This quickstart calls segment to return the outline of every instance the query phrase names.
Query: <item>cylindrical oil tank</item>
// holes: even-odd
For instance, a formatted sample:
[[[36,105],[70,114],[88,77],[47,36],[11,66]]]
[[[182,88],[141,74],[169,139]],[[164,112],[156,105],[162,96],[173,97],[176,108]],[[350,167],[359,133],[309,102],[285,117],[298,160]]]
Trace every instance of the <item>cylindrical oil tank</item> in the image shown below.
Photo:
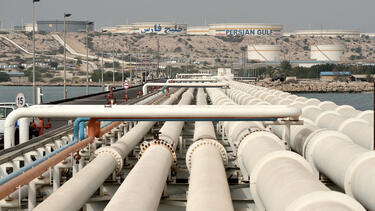
[[[312,45],[311,48],[311,59],[319,61],[341,61],[344,51],[344,46],[340,45]]]
[[[262,61],[279,61],[280,59],[281,47],[278,45],[249,45],[248,48],[248,58],[249,60]]]

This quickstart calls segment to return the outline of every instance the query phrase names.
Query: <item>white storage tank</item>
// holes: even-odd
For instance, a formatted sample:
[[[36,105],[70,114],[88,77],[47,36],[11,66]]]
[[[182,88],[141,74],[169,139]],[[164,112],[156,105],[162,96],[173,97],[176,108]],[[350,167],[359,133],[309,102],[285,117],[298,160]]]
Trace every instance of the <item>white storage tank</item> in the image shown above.
[[[261,61],[278,61],[280,60],[281,48],[279,45],[249,45],[248,48],[248,60]]]
[[[344,53],[344,46],[340,45],[312,45],[311,48],[311,59],[319,61],[341,61],[342,57]]]

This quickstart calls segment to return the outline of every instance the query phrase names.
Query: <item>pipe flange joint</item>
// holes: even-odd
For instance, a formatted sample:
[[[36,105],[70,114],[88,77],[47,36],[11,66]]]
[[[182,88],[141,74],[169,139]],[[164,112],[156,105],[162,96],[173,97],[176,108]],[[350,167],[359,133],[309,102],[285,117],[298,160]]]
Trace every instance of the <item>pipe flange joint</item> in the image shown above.
[[[216,140],[212,139],[204,139],[204,138],[194,142],[188,149],[188,150],[186,153],[186,164],[189,171],[190,173],[192,162],[192,156],[194,152],[198,147],[208,145],[214,146],[220,152],[223,162],[223,163],[225,167],[228,163],[228,158],[227,153],[225,147]]]
[[[375,155],[374,151],[369,151],[362,154],[353,160],[346,171],[344,181],[344,187],[345,193],[354,198],[356,198],[353,193],[352,186],[353,181],[352,180],[355,173],[358,168],[364,163],[368,162],[372,162],[372,164],[375,160]]]
[[[253,133],[260,132],[270,132],[264,129],[253,127],[251,127],[246,129],[247,131],[243,133],[241,130],[241,134],[242,132],[241,136],[238,141],[237,145],[240,146],[241,142],[249,135]]]
[[[144,153],[150,146],[157,145],[166,147],[170,152],[173,160],[173,164],[171,165],[176,166],[177,164],[177,157],[174,149],[173,146],[166,141],[162,140],[153,140],[155,141],[147,142],[143,142],[140,146],[140,152],[138,156],[138,159],[142,159],[141,158]]]
[[[115,159],[116,163],[115,171],[118,172],[122,169],[123,165],[123,159],[119,152],[115,149],[111,147],[103,147],[95,151],[96,156],[100,155],[101,154],[105,154],[103,153],[109,154]]]

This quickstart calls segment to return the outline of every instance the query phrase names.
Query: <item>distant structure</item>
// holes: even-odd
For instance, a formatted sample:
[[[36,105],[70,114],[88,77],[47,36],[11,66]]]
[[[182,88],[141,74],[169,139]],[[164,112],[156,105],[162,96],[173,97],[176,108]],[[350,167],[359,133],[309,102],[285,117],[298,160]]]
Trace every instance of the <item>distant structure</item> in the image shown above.
[[[320,80],[323,81],[334,81],[338,79],[339,78],[341,79],[350,80],[351,74],[350,72],[320,72]]]
[[[312,45],[311,48],[311,59],[319,61],[341,61],[344,51],[344,46],[340,45]]]
[[[194,26],[188,27],[187,24],[164,22],[140,22],[138,23],[134,23],[130,25],[118,25],[114,27],[104,27],[101,29],[113,33],[145,34],[151,33],[162,34],[177,34],[200,35],[223,36],[281,36],[283,25],[270,24],[236,23],[231,23],[211,24],[207,26]]]
[[[187,24],[176,23],[168,22],[140,22],[138,23],[134,23],[130,25],[120,25],[113,27],[103,27],[102,30],[105,30],[112,33],[120,33],[139,34],[148,34],[152,33],[159,34],[186,34],[187,30]]]
[[[253,61],[269,62],[270,61],[280,61],[281,47],[278,45],[249,45],[247,49],[248,53],[248,60]]]
[[[294,32],[296,33],[291,33],[288,35],[293,35],[301,37],[305,36],[312,37],[334,37],[353,38],[359,38],[360,36],[360,31],[358,30],[333,30],[335,29],[329,30],[325,29],[323,30],[298,30]]]
[[[187,34],[190,35],[209,35],[210,29],[210,27],[208,26],[192,26],[187,28]]]
[[[38,31],[53,32],[63,32],[64,30],[64,21],[56,20],[54,21],[37,21],[37,25]],[[67,32],[79,32],[86,31],[86,25],[88,25],[88,31],[93,31],[94,29],[94,22],[88,21],[66,21],[66,28]]]
[[[209,35],[218,36],[281,36],[283,28],[283,25],[270,24],[250,23],[221,23],[217,24],[210,24],[209,27]]]

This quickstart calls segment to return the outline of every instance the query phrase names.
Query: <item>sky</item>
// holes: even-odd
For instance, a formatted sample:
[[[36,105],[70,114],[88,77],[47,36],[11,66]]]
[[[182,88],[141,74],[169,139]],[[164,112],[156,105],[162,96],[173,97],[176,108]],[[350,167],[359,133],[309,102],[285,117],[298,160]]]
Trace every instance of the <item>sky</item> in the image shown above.
[[[71,20],[89,20],[95,22],[95,27],[112,26],[135,22],[156,21],[186,23],[190,25],[204,25],[204,23],[276,23],[284,25],[284,31],[292,31],[300,29],[346,29],[361,30],[361,32],[375,32],[375,0],[224,0],[129,0],[125,1],[121,0],[40,0],[36,7],[37,20],[62,20],[64,12],[72,13]],[[0,19],[3,28],[7,28],[24,23],[32,23],[32,0],[0,0]]]

